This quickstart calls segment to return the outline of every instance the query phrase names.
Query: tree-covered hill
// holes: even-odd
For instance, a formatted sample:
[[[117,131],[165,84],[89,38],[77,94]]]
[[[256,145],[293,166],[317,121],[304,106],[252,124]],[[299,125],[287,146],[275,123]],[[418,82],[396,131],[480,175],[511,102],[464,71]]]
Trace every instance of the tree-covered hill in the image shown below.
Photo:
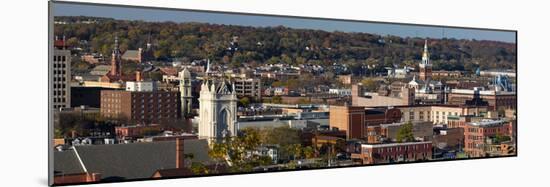
[[[420,60],[423,48],[424,38],[406,38],[394,36],[383,36],[366,33],[328,32],[320,30],[294,29],[281,26],[277,27],[254,27],[198,23],[152,22],[117,20],[106,18],[76,17],[56,17],[55,21],[64,21],[66,24],[55,24],[55,34],[59,36],[64,35],[68,38],[69,45],[81,47],[85,52],[98,52],[106,55],[110,55],[115,34],[120,38],[122,50],[144,48],[149,40],[153,44],[155,57],[160,60],[167,60],[184,57],[190,60],[208,58],[235,66],[245,63],[257,64],[282,62],[292,64],[310,63],[319,64],[345,63],[351,66],[378,65],[378,68],[394,64],[415,66]],[[515,44],[491,41],[462,40],[450,39],[428,39],[434,69],[461,70],[471,71],[479,67],[483,69],[500,68],[515,68],[516,49]],[[237,50],[230,50],[230,42],[238,35],[238,43]]]

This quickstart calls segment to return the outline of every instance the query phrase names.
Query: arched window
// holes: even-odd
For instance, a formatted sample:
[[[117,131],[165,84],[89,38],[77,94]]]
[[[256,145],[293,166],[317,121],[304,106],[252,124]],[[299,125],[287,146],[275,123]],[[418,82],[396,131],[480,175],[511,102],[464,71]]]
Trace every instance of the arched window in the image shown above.
[[[229,116],[230,118],[230,113],[226,108],[222,109],[220,113],[219,112],[218,124],[216,132],[216,136],[220,138],[221,138],[224,136],[223,132],[224,130],[228,130],[228,122],[230,121]]]

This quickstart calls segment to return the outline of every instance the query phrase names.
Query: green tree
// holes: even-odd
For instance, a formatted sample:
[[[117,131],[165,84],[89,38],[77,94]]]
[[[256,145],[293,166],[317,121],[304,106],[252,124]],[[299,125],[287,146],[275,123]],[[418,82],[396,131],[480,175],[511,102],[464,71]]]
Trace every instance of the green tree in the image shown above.
[[[408,123],[403,124],[398,130],[396,138],[397,140],[397,142],[407,142],[414,141],[413,128],[413,124],[410,122],[406,122]]]
[[[248,107],[250,103],[250,99],[248,97],[244,97],[239,100],[239,104],[244,107]]]
[[[192,162],[191,166],[190,168],[193,173],[197,175],[199,175],[208,174],[209,172],[208,168],[202,163],[198,162]]]
[[[277,144],[281,146],[283,146],[300,143],[299,130],[291,128],[287,126],[281,126],[283,127],[269,128],[265,129],[264,132],[265,133],[261,138],[262,143],[267,144]]]
[[[218,142],[214,142],[208,152],[208,153],[210,157],[214,161],[215,165],[212,172],[215,173],[219,173],[218,168],[220,163],[225,163],[228,155],[228,148],[227,143],[222,142],[216,143]]]
[[[364,88],[369,91],[376,91],[376,90],[378,87],[378,82],[372,78],[364,78],[361,82],[363,86],[363,88]]]
[[[315,157],[315,152],[314,148],[310,146],[307,146],[303,148],[302,152],[304,156],[306,159],[310,159]]]

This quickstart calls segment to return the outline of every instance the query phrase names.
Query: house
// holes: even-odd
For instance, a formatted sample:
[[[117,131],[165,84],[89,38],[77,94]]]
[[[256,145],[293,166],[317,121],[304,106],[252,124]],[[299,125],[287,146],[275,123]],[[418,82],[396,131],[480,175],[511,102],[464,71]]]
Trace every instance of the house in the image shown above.
[[[288,95],[289,93],[289,89],[285,87],[275,87],[273,91],[273,93],[275,96],[279,96]]]

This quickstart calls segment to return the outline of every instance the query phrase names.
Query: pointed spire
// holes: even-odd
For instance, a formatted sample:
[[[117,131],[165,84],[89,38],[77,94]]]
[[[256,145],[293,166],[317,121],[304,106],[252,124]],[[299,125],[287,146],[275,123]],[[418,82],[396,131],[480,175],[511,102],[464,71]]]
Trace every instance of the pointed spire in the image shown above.
[[[207,60],[206,74],[210,73],[210,59]]]
[[[150,50],[151,48],[151,32],[150,30],[148,37],[146,47],[147,50]]]
[[[427,43],[427,38],[425,41],[423,54],[422,55],[422,63],[420,64],[429,65],[430,65],[429,58],[429,53]]]
[[[424,51],[427,52],[428,51],[427,40],[426,38],[425,40]]]
[[[423,57],[428,57],[428,53],[430,53],[428,51],[427,40],[426,38],[424,46]]]

